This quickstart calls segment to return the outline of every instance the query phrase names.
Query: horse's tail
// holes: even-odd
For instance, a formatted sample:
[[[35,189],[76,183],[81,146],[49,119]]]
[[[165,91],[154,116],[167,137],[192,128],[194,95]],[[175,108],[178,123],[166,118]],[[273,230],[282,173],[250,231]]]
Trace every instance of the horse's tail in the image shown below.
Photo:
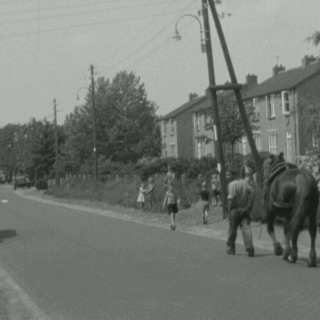
[[[292,213],[292,218],[289,224],[289,228],[288,229],[291,235],[291,237],[296,235],[303,229],[305,218],[309,218],[309,223],[316,224],[316,220],[317,210],[319,202],[319,194],[317,184],[315,180],[312,175],[302,172],[297,175],[295,179],[297,188],[296,189],[293,206]]]

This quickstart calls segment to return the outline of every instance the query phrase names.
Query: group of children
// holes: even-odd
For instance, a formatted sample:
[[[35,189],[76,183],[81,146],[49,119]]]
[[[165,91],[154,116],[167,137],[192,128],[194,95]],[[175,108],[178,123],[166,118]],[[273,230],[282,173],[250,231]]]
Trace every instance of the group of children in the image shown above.
[[[218,174],[213,174],[211,181],[212,191],[212,195],[208,190],[206,181],[202,181],[201,185],[201,189],[198,193],[201,203],[202,216],[203,220],[203,224],[208,224],[208,213],[210,204],[213,206],[217,206],[220,201],[220,183],[219,179]],[[180,201],[177,192],[175,188],[174,178],[172,179],[165,179],[165,191],[166,189],[165,197],[163,203],[163,210],[165,210],[166,208],[171,220],[170,226],[171,230],[176,230],[175,220],[175,216],[178,212],[178,205]],[[154,186],[153,179],[149,177],[149,182],[148,186],[143,182],[139,190],[139,195],[137,201],[141,210],[144,210],[145,202],[147,202],[151,211],[155,197],[154,190]],[[172,175],[171,169],[170,167],[168,173]],[[213,200],[215,202],[213,205]]]

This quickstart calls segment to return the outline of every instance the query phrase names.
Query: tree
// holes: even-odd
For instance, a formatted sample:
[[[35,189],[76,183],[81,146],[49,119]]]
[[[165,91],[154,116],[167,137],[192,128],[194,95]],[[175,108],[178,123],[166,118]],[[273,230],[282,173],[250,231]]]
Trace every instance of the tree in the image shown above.
[[[0,142],[1,146],[1,162],[8,164],[10,171],[16,175],[23,174],[27,174],[32,179],[34,178],[36,168],[43,175],[52,172],[55,161],[55,151],[54,146],[55,142],[54,137],[54,125],[46,120],[38,121],[33,118],[28,123],[21,125],[8,125],[1,129],[0,133],[2,138]],[[61,128],[58,128],[58,139],[61,144],[63,141],[63,132]]]
[[[155,156],[160,154],[161,143],[160,142],[160,131],[158,127],[156,113],[157,108],[156,104],[148,99],[144,84],[140,82],[140,78],[132,72],[123,71],[118,73],[111,82],[103,77],[99,77],[96,82],[95,94],[96,118],[96,135],[98,154],[106,159],[124,162],[135,161],[144,156]],[[64,148],[64,152],[69,160],[78,168],[92,159],[92,143],[93,139],[92,132],[92,94],[89,86],[85,104],[76,107],[74,111],[66,118],[65,124],[66,142]]]
[[[320,31],[315,31],[311,36],[307,38],[307,41],[311,42],[316,48],[319,45],[320,41]]]

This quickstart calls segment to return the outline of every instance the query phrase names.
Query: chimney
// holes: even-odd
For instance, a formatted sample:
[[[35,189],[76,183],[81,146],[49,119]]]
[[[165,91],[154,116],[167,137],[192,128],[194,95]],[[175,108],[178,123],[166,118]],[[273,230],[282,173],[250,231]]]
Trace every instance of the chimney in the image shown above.
[[[277,65],[273,67],[272,72],[273,76],[277,75],[278,73],[284,71],[285,69],[285,67],[281,65],[279,66]]]
[[[193,101],[192,100],[198,97],[198,94],[194,93],[190,93],[189,96],[189,101]]]
[[[302,60],[302,67],[304,68],[310,64],[311,63],[317,61],[317,58],[312,55],[310,56],[307,55],[303,57]]]
[[[248,74],[245,79],[245,83],[248,87],[252,87],[258,84],[258,82],[257,75],[254,74],[250,75],[252,74]]]

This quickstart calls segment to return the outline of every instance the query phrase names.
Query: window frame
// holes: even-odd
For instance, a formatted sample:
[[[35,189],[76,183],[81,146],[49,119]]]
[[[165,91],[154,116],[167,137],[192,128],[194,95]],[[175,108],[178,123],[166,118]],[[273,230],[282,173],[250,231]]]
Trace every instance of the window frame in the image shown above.
[[[265,96],[266,111],[266,115],[268,119],[274,119],[276,117],[275,114],[275,99],[274,94],[270,94]],[[269,109],[271,112],[269,115]],[[270,109],[269,108],[270,105]]]
[[[170,120],[170,133],[172,136],[175,132],[174,124],[174,120],[172,117]]]
[[[285,115],[290,115],[290,91],[282,91],[281,94],[282,113]],[[285,100],[285,95],[287,95],[287,100]],[[286,110],[286,105],[288,106],[288,110]]]
[[[277,154],[278,150],[278,136],[277,131],[271,131],[269,132],[268,133],[268,148],[269,152],[273,154]]]
[[[252,103],[252,104],[254,108],[254,112],[255,120],[259,121],[260,117],[260,109],[259,98],[257,97],[255,98],[253,98]]]

